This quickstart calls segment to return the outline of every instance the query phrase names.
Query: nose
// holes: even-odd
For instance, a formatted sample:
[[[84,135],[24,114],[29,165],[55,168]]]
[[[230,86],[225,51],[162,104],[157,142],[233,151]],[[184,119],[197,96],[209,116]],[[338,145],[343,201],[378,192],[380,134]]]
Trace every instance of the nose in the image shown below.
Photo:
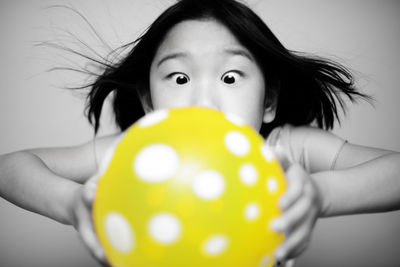
[[[192,103],[190,103],[194,106],[207,107],[207,108],[220,109],[219,102],[219,94],[218,89],[215,84],[214,84],[210,82],[202,82],[195,86],[194,86],[193,90],[192,99]]]

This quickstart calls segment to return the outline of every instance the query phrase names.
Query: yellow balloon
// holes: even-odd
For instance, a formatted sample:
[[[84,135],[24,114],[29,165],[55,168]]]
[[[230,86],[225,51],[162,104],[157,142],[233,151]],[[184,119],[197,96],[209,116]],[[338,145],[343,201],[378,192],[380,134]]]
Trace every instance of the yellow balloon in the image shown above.
[[[284,239],[283,234],[274,231],[269,227],[270,221],[282,214],[276,202],[286,189],[284,174],[277,160],[269,149],[263,145],[263,138],[249,126],[244,124],[235,116],[227,115],[212,109],[196,107],[188,107],[157,111],[147,115],[130,127],[110,155],[108,162],[104,163],[100,176],[93,211],[93,215],[96,232],[110,262],[113,266],[122,267],[132,266],[145,267],[245,267],[273,266],[274,262],[273,251]]]

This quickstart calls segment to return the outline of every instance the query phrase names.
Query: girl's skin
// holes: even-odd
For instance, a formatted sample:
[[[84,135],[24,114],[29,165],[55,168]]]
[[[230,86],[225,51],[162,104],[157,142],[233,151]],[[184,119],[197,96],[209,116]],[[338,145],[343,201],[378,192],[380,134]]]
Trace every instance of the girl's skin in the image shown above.
[[[355,145],[347,143],[340,152],[335,165],[335,170],[329,170],[333,158],[342,140],[330,133],[310,127],[299,127],[292,130],[293,149],[306,153],[311,164],[309,173],[301,166],[294,161],[285,172],[288,182],[288,189],[279,204],[284,214],[270,225],[286,235],[286,239],[274,254],[278,260],[290,259],[299,255],[307,246],[317,218],[338,215],[368,212],[381,212],[400,208],[400,157],[398,153]],[[154,109],[188,106],[193,105],[210,107],[238,115],[256,130],[260,129],[262,122],[267,123],[274,119],[275,111],[272,107],[265,107],[265,78],[252,54],[243,46],[236,39],[226,27],[211,19],[184,21],[173,27],[161,43],[153,60],[149,76],[152,105]],[[115,144],[121,134],[117,134],[110,136],[102,137],[83,145],[67,148],[39,149],[12,153],[0,157],[0,192],[1,196],[24,208],[74,226],[93,255],[101,262],[106,264],[105,254],[95,235],[91,218],[91,209],[95,194],[96,180],[97,165],[107,150]]]

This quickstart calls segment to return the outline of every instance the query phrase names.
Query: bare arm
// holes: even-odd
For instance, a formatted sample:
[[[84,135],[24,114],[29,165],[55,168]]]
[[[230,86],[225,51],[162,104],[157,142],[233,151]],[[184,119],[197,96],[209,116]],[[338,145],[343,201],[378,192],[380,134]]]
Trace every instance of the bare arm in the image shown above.
[[[349,143],[343,143],[342,139],[330,133],[318,129],[305,127],[295,130],[293,139],[295,143],[302,145],[303,153],[308,160],[311,176],[320,190],[322,195],[322,212],[321,216],[329,216],[364,213],[381,212],[400,209],[400,153],[381,149],[357,145]]]
[[[116,136],[111,136],[98,139],[79,146],[62,148],[35,149],[16,152],[0,156],[0,196],[13,203],[23,208],[31,211],[51,218],[62,223],[71,224],[71,218],[70,211],[76,193],[82,185],[90,177],[96,172],[97,168],[95,150],[98,158],[101,158],[106,150],[116,138]]]
[[[285,233],[286,239],[275,252],[275,257],[282,260],[289,259],[297,256],[307,247],[317,218],[341,215],[364,213],[381,212],[400,209],[400,154],[396,152],[350,144],[338,137],[328,132],[309,127],[299,127],[291,131],[291,135],[283,144],[284,152],[289,154],[293,163],[286,172],[288,183],[288,190],[281,198],[279,204],[284,213],[280,217],[273,221],[271,225],[275,230]]]
[[[65,179],[51,171],[39,157],[29,152],[18,152],[0,156],[0,196],[18,206],[28,210],[48,217],[65,224],[70,224],[69,211],[70,202],[73,198],[74,193],[80,185],[73,181]]]
[[[400,209],[400,153],[350,144],[346,144],[338,156],[337,163],[334,170],[316,173],[311,175],[323,194],[322,213],[322,217],[351,214],[382,212],[396,210]]]

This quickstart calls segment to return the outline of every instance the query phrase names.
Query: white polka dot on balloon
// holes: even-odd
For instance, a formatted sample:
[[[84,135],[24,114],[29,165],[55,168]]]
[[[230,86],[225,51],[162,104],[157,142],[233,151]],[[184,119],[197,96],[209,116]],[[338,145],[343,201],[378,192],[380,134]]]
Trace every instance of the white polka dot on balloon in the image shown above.
[[[278,186],[276,179],[273,177],[271,177],[267,179],[267,187],[269,191],[270,193],[271,191],[271,193],[276,191]]]
[[[261,150],[262,154],[267,161],[269,162],[275,159],[275,156],[272,149],[269,147],[265,145],[263,146],[261,146]]]
[[[211,256],[214,256],[221,253],[226,249],[228,244],[228,240],[227,237],[221,234],[217,234],[210,237],[205,241],[203,247],[203,251],[207,254]]]
[[[105,230],[107,238],[114,248],[120,252],[125,253],[129,252],[134,246],[134,234],[130,225],[126,218],[120,214],[116,212],[111,212],[106,215],[105,221]]]
[[[171,214],[167,213],[158,213],[150,219],[148,227],[149,232],[152,238],[161,243],[166,244],[170,244],[176,241],[180,237],[181,231],[181,224],[177,217]]]
[[[207,200],[215,199],[220,196],[223,192],[225,187],[225,183],[224,179],[222,175],[216,171],[212,170],[203,170],[194,176],[192,183],[192,189],[197,197]]]
[[[260,213],[260,209],[258,204],[254,203],[250,203],[252,204],[248,204],[245,208],[245,218],[250,221],[253,220],[257,219]]]
[[[258,174],[256,169],[252,164],[248,163],[242,165],[239,170],[239,176],[241,180],[244,184],[249,185],[249,186],[255,184],[256,180],[257,182]]]
[[[177,153],[173,148],[167,145],[163,144],[154,144],[146,147],[141,150],[137,155],[134,161],[133,166],[134,170],[139,177],[143,180],[147,182],[160,182],[165,180],[173,176],[176,172],[178,168],[179,164],[179,157]]]
[[[239,156],[243,156],[247,154],[249,152],[250,148],[250,143],[246,137],[242,134],[236,131],[232,131],[228,133],[227,133],[225,137],[225,144],[229,151],[235,155]]]
[[[138,125],[142,127],[147,127],[158,123],[164,120],[168,117],[168,111],[166,110],[160,110],[150,113],[143,117],[138,121]]]

